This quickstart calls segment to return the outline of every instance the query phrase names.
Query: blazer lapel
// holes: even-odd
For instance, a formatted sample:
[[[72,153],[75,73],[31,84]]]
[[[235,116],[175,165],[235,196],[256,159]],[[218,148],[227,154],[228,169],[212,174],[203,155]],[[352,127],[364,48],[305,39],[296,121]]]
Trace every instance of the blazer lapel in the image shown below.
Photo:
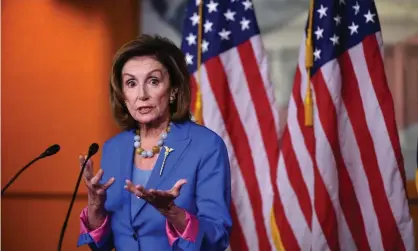
[[[190,142],[190,140],[188,137],[188,132],[189,122],[185,122],[185,124],[173,124],[171,131],[168,136],[163,148],[158,157],[146,186],[146,189],[159,189],[170,176],[171,172],[176,169],[176,164],[182,155],[184,151]],[[134,219],[138,216],[146,203],[145,200],[141,200],[140,207],[139,207]],[[167,154],[166,147],[172,150]],[[174,183],[168,188],[162,188],[165,189],[171,189]]]
[[[122,183],[123,187],[120,189],[124,190],[122,192],[123,201],[127,201],[128,205],[127,209],[129,213],[125,215],[129,217],[128,221],[132,223],[131,218],[131,193],[124,188],[125,182],[126,179],[132,180],[133,163],[134,149],[133,145],[134,141],[134,131],[130,130],[124,136],[121,143],[120,152],[121,159],[120,160],[120,179],[122,179]]]
[[[149,189],[150,185],[148,185],[156,179],[158,179],[158,172],[155,167],[159,165],[157,164],[162,162],[163,155],[164,149],[159,155],[157,159],[156,163],[152,171],[149,179],[146,186],[145,185],[146,189]],[[136,210],[136,213],[134,213],[134,220],[138,216],[140,212],[146,203],[146,201],[145,200],[140,198],[139,200],[140,200],[138,204],[138,208],[134,209]]]

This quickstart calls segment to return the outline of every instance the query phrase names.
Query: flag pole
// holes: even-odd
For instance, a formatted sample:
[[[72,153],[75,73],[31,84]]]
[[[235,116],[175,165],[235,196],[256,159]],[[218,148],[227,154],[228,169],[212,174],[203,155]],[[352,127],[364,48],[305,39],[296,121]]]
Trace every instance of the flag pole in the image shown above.
[[[274,210],[274,206],[273,206],[270,213],[270,224],[272,235],[273,242],[276,249],[276,251],[285,251],[285,248],[284,248],[279,229],[276,223],[276,219]]]
[[[201,65],[202,37],[203,15],[203,1],[205,0],[200,0],[198,12],[199,12],[198,32],[197,37],[197,69],[196,99],[195,104],[194,115],[195,119],[198,124],[202,124],[203,122],[202,105],[200,85],[201,83]]]
[[[309,17],[307,32],[305,52],[305,67],[307,71],[307,88],[305,100],[305,126],[312,126],[313,124],[313,104],[311,86],[311,69],[313,66],[313,51],[312,34],[313,18],[314,0],[310,0]]]
[[[310,71],[313,65],[313,55],[312,34],[313,18],[314,0],[310,0],[309,14],[309,18],[307,32],[307,36],[305,46],[305,67],[307,71],[307,90],[305,100],[305,126],[313,126],[313,104],[311,88],[310,83],[311,73]],[[281,251],[285,251],[278,226],[277,227],[274,211],[274,206],[270,213],[270,224],[272,235],[273,240],[276,250]],[[417,187],[418,190],[418,184]]]
[[[417,168],[415,172],[415,183],[417,191],[418,193],[418,139],[417,142],[417,151],[416,155],[417,154],[416,156]]]

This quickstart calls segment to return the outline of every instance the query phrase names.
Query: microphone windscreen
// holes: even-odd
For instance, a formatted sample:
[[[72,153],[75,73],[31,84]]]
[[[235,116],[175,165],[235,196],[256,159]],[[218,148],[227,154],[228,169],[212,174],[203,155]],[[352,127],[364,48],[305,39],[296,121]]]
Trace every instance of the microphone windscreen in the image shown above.
[[[97,153],[99,149],[99,145],[96,143],[94,143],[90,145],[88,153],[89,156],[92,156]]]
[[[55,154],[60,150],[60,146],[57,144],[55,144],[46,149],[44,153],[43,152],[43,156],[50,156]]]

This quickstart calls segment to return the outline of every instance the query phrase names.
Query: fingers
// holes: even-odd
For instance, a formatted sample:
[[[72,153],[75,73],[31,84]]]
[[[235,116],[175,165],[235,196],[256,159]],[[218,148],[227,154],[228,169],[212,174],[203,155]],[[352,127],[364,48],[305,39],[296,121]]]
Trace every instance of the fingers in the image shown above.
[[[83,174],[86,180],[90,180],[94,176],[93,171],[93,161],[90,159],[89,159],[86,164]],[[79,156],[79,163],[81,169],[86,159],[86,156]]]
[[[80,155],[79,158],[79,162],[80,168],[81,168],[85,160],[84,156]]]
[[[107,182],[102,185],[99,183],[102,178],[104,174],[104,172],[101,168],[94,176],[93,169],[93,163],[92,159],[89,159],[86,163],[86,165],[83,174],[86,185],[90,191],[93,191],[98,194],[104,193],[110,186],[114,183],[115,179],[114,177],[111,177]],[[84,164],[87,156],[80,155],[79,158],[79,163],[81,169]]]
[[[141,193],[137,187],[133,185],[133,183],[129,180],[127,180],[125,181],[126,185],[124,187],[126,190],[134,194],[139,197],[142,197],[143,194]]]
[[[163,197],[170,197],[174,196],[170,193],[166,191],[158,190],[150,189],[149,192],[150,196],[154,197],[152,198],[158,197],[162,198]]]
[[[180,194],[181,187],[188,182],[186,181],[188,180],[182,179],[180,180],[178,180],[170,191],[170,195],[171,194],[176,197]]]
[[[102,177],[104,173],[104,172],[101,168],[93,178],[91,178],[90,182],[94,185],[98,184]]]
[[[146,189],[142,186],[137,186],[137,189],[141,192],[142,196],[140,197],[148,201],[149,202],[153,202],[156,198],[156,194],[154,192],[156,191],[153,189],[146,190],[148,189]]]
[[[112,177],[102,186],[104,190],[106,190],[114,183],[115,179],[116,178]]]
[[[149,202],[152,202],[156,197],[156,193],[155,195],[156,190],[152,189],[148,190],[143,187],[144,186],[139,185],[135,185],[129,180],[124,181],[126,182],[125,189],[134,194],[138,197],[143,199]]]
[[[140,192],[141,196],[140,197],[147,200],[147,201],[151,201],[155,199],[155,195],[153,193],[154,189],[147,190],[146,188],[140,185],[135,185],[136,189]]]
[[[180,179],[182,180],[177,181],[173,187],[170,191],[164,191],[160,190],[152,189],[147,190],[147,189],[140,185],[135,185],[129,180],[124,181],[126,182],[125,189],[130,192],[143,199],[151,203],[155,202],[156,198],[163,199],[161,198],[169,199],[170,197],[173,199],[177,197],[180,193],[181,187],[188,182],[184,179]]]
[[[144,195],[142,196],[148,196],[150,195],[150,191],[153,191],[151,190],[148,191],[145,189],[146,188],[140,185],[138,185],[137,184],[136,189]]]
[[[99,195],[104,194],[109,187],[114,183],[115,179],[116,178],[112,177],[111,178],[107,180],[107,182],[103,184],[93,183],[94,181],[94,177],[92,180],[88,181],[86,181],[86,185],[90,191],[94,192],[94,194],[98,194]]]

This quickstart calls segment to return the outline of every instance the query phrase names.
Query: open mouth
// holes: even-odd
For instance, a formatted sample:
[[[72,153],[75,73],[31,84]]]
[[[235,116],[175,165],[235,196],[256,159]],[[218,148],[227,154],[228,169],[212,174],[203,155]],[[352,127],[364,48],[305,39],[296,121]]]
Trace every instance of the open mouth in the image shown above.
[[[150,112],[153,108],[152,106],[142,106],[144,107],[140,107],[137,109],[139,113],[144,114],[146,114]]]

